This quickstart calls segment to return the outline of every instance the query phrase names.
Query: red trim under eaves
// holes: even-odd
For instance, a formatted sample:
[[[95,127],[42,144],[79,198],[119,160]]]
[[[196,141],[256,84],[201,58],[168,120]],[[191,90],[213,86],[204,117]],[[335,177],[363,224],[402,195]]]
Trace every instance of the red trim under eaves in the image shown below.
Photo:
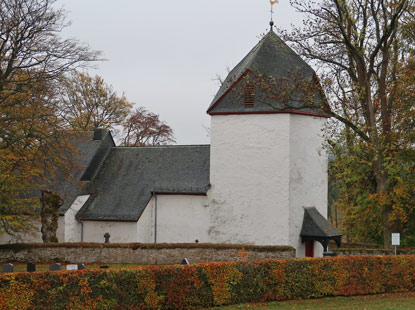
[[[137,220],[139,219],[135,220],[125,220],[109,219],[93,219],[81,218],[83,219],[79,219],[85,222],[87,221],[104,222],[127,222],[131,223],[139,221]]]
[[[251,114],[267,114],[288,113],[305,115],[317,117],[331,118],[331,115],[326,115],[315,113],[298,111],[293,109],[281,111],[277,110],[267,111],[257,111],[235,112],[211,112],[223,99],[240,81],[243,78],[249,73],[253,75],[257,79],[257,75],[253,73],[250,69],[247,69],[225,92],[207,111],[206,113],[210,115],[228,115]],[[318,78],[314,72],[316,79],[317,77],[317,82],[321,89],[321,85]],[[323,92],[323,97],[326,101],[326,98]]]
[[[252,114],[280,114],[284,113],[299,114],[304,115],[318,117],[329,118],[332,116],[328,115],[324,115],[315,113],[298,111],[294,110],[288,110],[280,111],[273,110],[269,111],[256,111],[236,112],[213,112],[208,114],[211,115],[233,115]]]
[[[155,194],[160,195],[177,195],[194,196],[207,196],[207,193],[184,193],[176,192],[178,193],[166,192],[154,192]]]

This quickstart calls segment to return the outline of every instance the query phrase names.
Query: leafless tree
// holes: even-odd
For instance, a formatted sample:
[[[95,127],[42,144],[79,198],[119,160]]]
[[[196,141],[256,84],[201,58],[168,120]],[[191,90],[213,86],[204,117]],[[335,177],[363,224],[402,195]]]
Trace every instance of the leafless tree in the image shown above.
[[[159,115],[149,112],[143,107],[139,107],[134,112],[126,121],[123,126],[124,128],[125,137],[123,141],[123,145],[128,146],[165,145],[175,143],[173,131],[168,125],[159,119]]]

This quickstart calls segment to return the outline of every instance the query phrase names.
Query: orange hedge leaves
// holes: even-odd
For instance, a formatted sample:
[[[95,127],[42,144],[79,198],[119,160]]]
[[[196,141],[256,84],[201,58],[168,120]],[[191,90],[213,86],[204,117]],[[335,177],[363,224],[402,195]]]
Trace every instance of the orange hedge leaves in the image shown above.
[[[402,292],[415,291],[415,256],[372,256],[277,260],[251,262],[247,263],[214,263],[185,266],[178,265],[170,266],[149,266],[108,270],[92,270],[4,274],[0,276],[0,309],[159,309],[192,309],[216,305],[331,296]]]

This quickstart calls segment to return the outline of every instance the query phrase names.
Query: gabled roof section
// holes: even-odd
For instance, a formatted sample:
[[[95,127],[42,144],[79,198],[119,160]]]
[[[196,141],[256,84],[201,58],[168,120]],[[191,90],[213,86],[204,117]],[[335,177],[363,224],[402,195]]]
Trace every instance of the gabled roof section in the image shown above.
[[[228,75],[209,107],[207,113],[211,115],[220,114],[270,113],[298,113],[326,117],[330,116],[325,112],[328,108],[324,94],[314,70],[306,63],[271,30],[261,40],[235,68]],[[238,85],[248,78],[256,85],[256,98],[254,107],[244,107],[242,93],[237,90]],[[278,95],[284,92],[284,96]]]
[[[86,176],[95,174],[109,150],[115,145],[111,134],[108,130],[98,129],[94,131],[76,132],[69,133],[71,136],[70,140],[74,147],[76,156],[74,160],[77,170],[74,176],[74,180],[65,180],[58,182],[48,187],[62,195],[64,203],[59,210],[59,214],[63,215],[69,208],[78,195],[84,194],[88,192],[88,182],[91,178]]]
[[[335,227],[322,216],[315,207],[304,208],[304,215],[302,227],[300,235],[302,237],[309,237],[328,238],[341,237],[342,235],[338,233],[337,228]]]
[[[94,187],[90,198],[79,212],[77,217],[84,220],[134,221],[138,220],[154,193],[165,194],[182,194],[205,195],[209,189],[210,145],[199,145],[194,146],[169,146],[147,147],[113,147],[92,182]]]
[[[115,143],[110,132],[107,130],[102,129],[98,129],[93,132],[93,139],[88,144],[83,147],[85,151],[86,146],[89,146],[89,148],[95,148],[95,152],[94,152],[92,157],[87,152],[84,157],[86,157],[89,161],[86,163],[84,171],[80,179],[82,181],[89,181],[93,179],[93,178],[99,170],[106,157],[109,153],[112,147],[115,147]],[[80,151],[82,157],[82,148]]]

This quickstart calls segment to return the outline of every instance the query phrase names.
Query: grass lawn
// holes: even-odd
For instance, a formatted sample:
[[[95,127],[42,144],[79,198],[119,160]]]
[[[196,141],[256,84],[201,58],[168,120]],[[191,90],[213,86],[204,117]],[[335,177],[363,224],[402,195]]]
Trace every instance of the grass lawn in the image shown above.
[[[277,302],[275,302],[264,304],[248,304],[211,308],[211,310],[245,310],[249,309],[253,310],[271,310],[275,309],[282,310],[318,310],[316,309],[323,310],[331,309],[340,310],[357,310],[362,309],[366,310],[385,309],[389,310],[402,309],[415,309],[415,293],[407,293],[403,294],[389,294],[365,296],[343,297],[324,298],[322,299],[304,300]]]

